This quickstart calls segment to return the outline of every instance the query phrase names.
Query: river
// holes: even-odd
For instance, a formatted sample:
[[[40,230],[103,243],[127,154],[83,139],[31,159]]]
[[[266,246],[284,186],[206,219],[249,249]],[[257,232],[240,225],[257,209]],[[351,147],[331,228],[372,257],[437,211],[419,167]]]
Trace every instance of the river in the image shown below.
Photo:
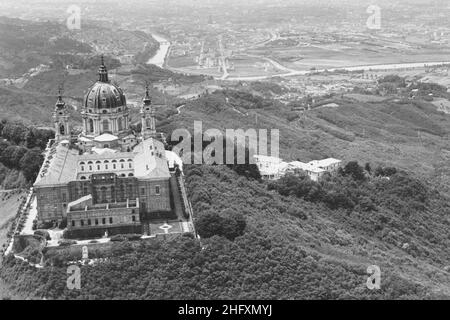
[[[171,44],[168,40],[162,37],[155,34],[152,34],[152,36],[155,40],[159,42],[160,46],[158,50],[154,56],[147,61],[147,64],[153,64],[161,68],[163,68],[167,54],[169,50]]]
[[[383,64],[375,65],[356,66],[325,69],[315,70],[291,70],[291,72],[266,76],[258,76],[238,77],[227,78],[227,80],[238,81],[255,81],[278,77],[289,77],[296,76],[309,75],[315,73],[322,73],[326,71],[332,72],[339,71],[347,71],[351,72],[358,71],[377,71],[405,69],[415,69],[420,68],[437,66],[446,64],[450,64],[450,61],[442,61],[440,62],[426,62],[404,63]]]

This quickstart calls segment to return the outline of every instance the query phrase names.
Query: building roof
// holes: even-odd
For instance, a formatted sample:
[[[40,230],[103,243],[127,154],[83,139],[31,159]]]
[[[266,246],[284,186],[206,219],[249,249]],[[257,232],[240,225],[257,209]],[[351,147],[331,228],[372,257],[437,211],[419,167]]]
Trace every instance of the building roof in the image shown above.
[[[92,140],[83,136],[82,136],[78,138],[78,140],[84,142],[88,142],[92,141]]]
[[[321,167],[326,167],[330,165],[337,164],[341,162],[341,160],[336,159],[332,158],[328,158],[326,159],[318,160],[314,160],[308,163],[314,166]]]
[[[317,173],[321,173],[325,171],[319,167],[316,166],[310,162],[311,163],[305,163],[298,161],[294,161],[289,163],[289,168],[292,169],[300,169],[300,170],[312,172]]]
[[[165,151],[163,143],[153,138],[150,138],[143,141],[137,146],[135,147],[136,155],[134,159],[134,173],[135,177],[145,179],[170,178],[170,174]]]
[[[178,165],[181,171],[182,171],[183,167],[183,163],[182,160],[177,153],[173,152],[174,151],[165,150],[165,154],[170,168],[173,168],[175,165],[176,164]]]
[[[253,156],[256,161],[265,162],[281,163],[282,161],[283,160],[277,157],[262,155],[255,155]]]
[[[99,142],[110,142],[118,140],[118,137],[114,135],[106,133],[101,134],[101,135],[94,138],[94,141]]]
[[[50,185],[65,184],[76,179],[77,165],[79,154],[77,150],[71,149],[61,144],[56,144],[50,149],[43,166],[34,185],[37,186],[45,186]]]

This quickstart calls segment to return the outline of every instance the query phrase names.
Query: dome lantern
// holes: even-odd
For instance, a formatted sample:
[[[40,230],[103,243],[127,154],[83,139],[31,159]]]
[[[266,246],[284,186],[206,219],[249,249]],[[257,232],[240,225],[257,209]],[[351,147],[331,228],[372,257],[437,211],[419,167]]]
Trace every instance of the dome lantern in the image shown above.
[[[108,78],[108,74],[106,66],[104,64],[104,57],[102,53],[101,58],[101,64],[98,70],[99,79],[97,80],[100,82],[108,83],[109,82]]]

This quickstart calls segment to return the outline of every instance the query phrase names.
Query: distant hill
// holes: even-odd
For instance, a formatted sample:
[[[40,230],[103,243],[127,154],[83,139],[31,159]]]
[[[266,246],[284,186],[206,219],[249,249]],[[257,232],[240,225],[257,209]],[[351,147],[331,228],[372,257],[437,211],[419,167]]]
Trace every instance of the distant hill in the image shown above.
[[[216,92],[188,102],[181,110],[181,114],[172,116],[169,122],[160,128],[169,135],[175,128],[186,128],[192,131],[194,121],[203,121],[203,130],[210,128],[226,129],[251,128],[280,129],[280,157],[289,160],[307,161],[320,158],[333,157],[345,160],[357,160],[362,163],[369,162],[376,164],[389,164],[401,168],[430,176],[442,167],[443,163],[450,160],[447,153],[441,150],[450,150],[450,116],[438,110],[433,104],[421,101],[399,100],[363,102],[347,97],[334,97],[332,100],[338,107],[318,107],[302,114],[292,111],[290,107],[272,100],[267,100],[251,95],[239,95],[223,92]]]
[[[33,22],[24,20],[0,17],[0,46],[2,49],[0,52],[0,78],[15,78],[20,76],[32,68],[42,64],[51,64],[51,56],[58,52],[61,53],[71,53],[71,54],[92,52],[92,48],[88,45],[72,39],[66,35],[67,30],[64,25],[52,22]]]

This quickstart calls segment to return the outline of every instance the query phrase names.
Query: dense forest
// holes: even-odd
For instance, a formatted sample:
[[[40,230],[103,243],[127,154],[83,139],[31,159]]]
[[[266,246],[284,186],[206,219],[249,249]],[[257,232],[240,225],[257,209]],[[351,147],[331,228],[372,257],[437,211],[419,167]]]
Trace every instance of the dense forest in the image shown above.
[[[68,253],[64,255],[46,254],[46,269],[36,269],[19,260],[9,257],[3,263],[0,277],[13,285],[14,289],[36,298],[65,299],[326,299],[385,299],[442,298],[448,293],[449,276],[441,268],[450,261],[446,250],[448,243],[444,212],[449,207],[436,192],[411,177],[411,187],[395,182],[379,186],[379,191],[391,194],[392,199],[403,197],[412,190],[425,188],[426,200],[419,194],[417,201],[423,203],[426,208],[417,208],[408,216],[393,210],[385,210],[383,203],[377,202],[371,213],[356,206],[352,209],[332,209],[319,202],[311,202],[294,195],[284,195],[269,189],[266,183],[240,175],[226,166],[189,166],[185,168],[187,189],[195,212],[195,223],[201,236],[201,242],[188,235],[169,240],[131,241],[120,242],[110,251],[90,251],[91,257],[103,257],[104,261],[91,266],[81,266],[82,290],[70,290],[66,288],[66,262],[81,258]],[[372,264],[380,265],[383,274],[381,290],[371,291],[366,288],[366,267]],[[348,171],[336,178],[351,186],[353,178]],[[409,248],[401,244],[397,240],[409,241]],[[420,220],[420,227],[413,229]]]
[[[0,120],[0,185],[5,189],[24,187],[34,182],[36,178],[43,160],[42,153],[46,146],[48,140],[54,137],[54,131],[27,126],[19,122],[10,122],[6,120]]]

